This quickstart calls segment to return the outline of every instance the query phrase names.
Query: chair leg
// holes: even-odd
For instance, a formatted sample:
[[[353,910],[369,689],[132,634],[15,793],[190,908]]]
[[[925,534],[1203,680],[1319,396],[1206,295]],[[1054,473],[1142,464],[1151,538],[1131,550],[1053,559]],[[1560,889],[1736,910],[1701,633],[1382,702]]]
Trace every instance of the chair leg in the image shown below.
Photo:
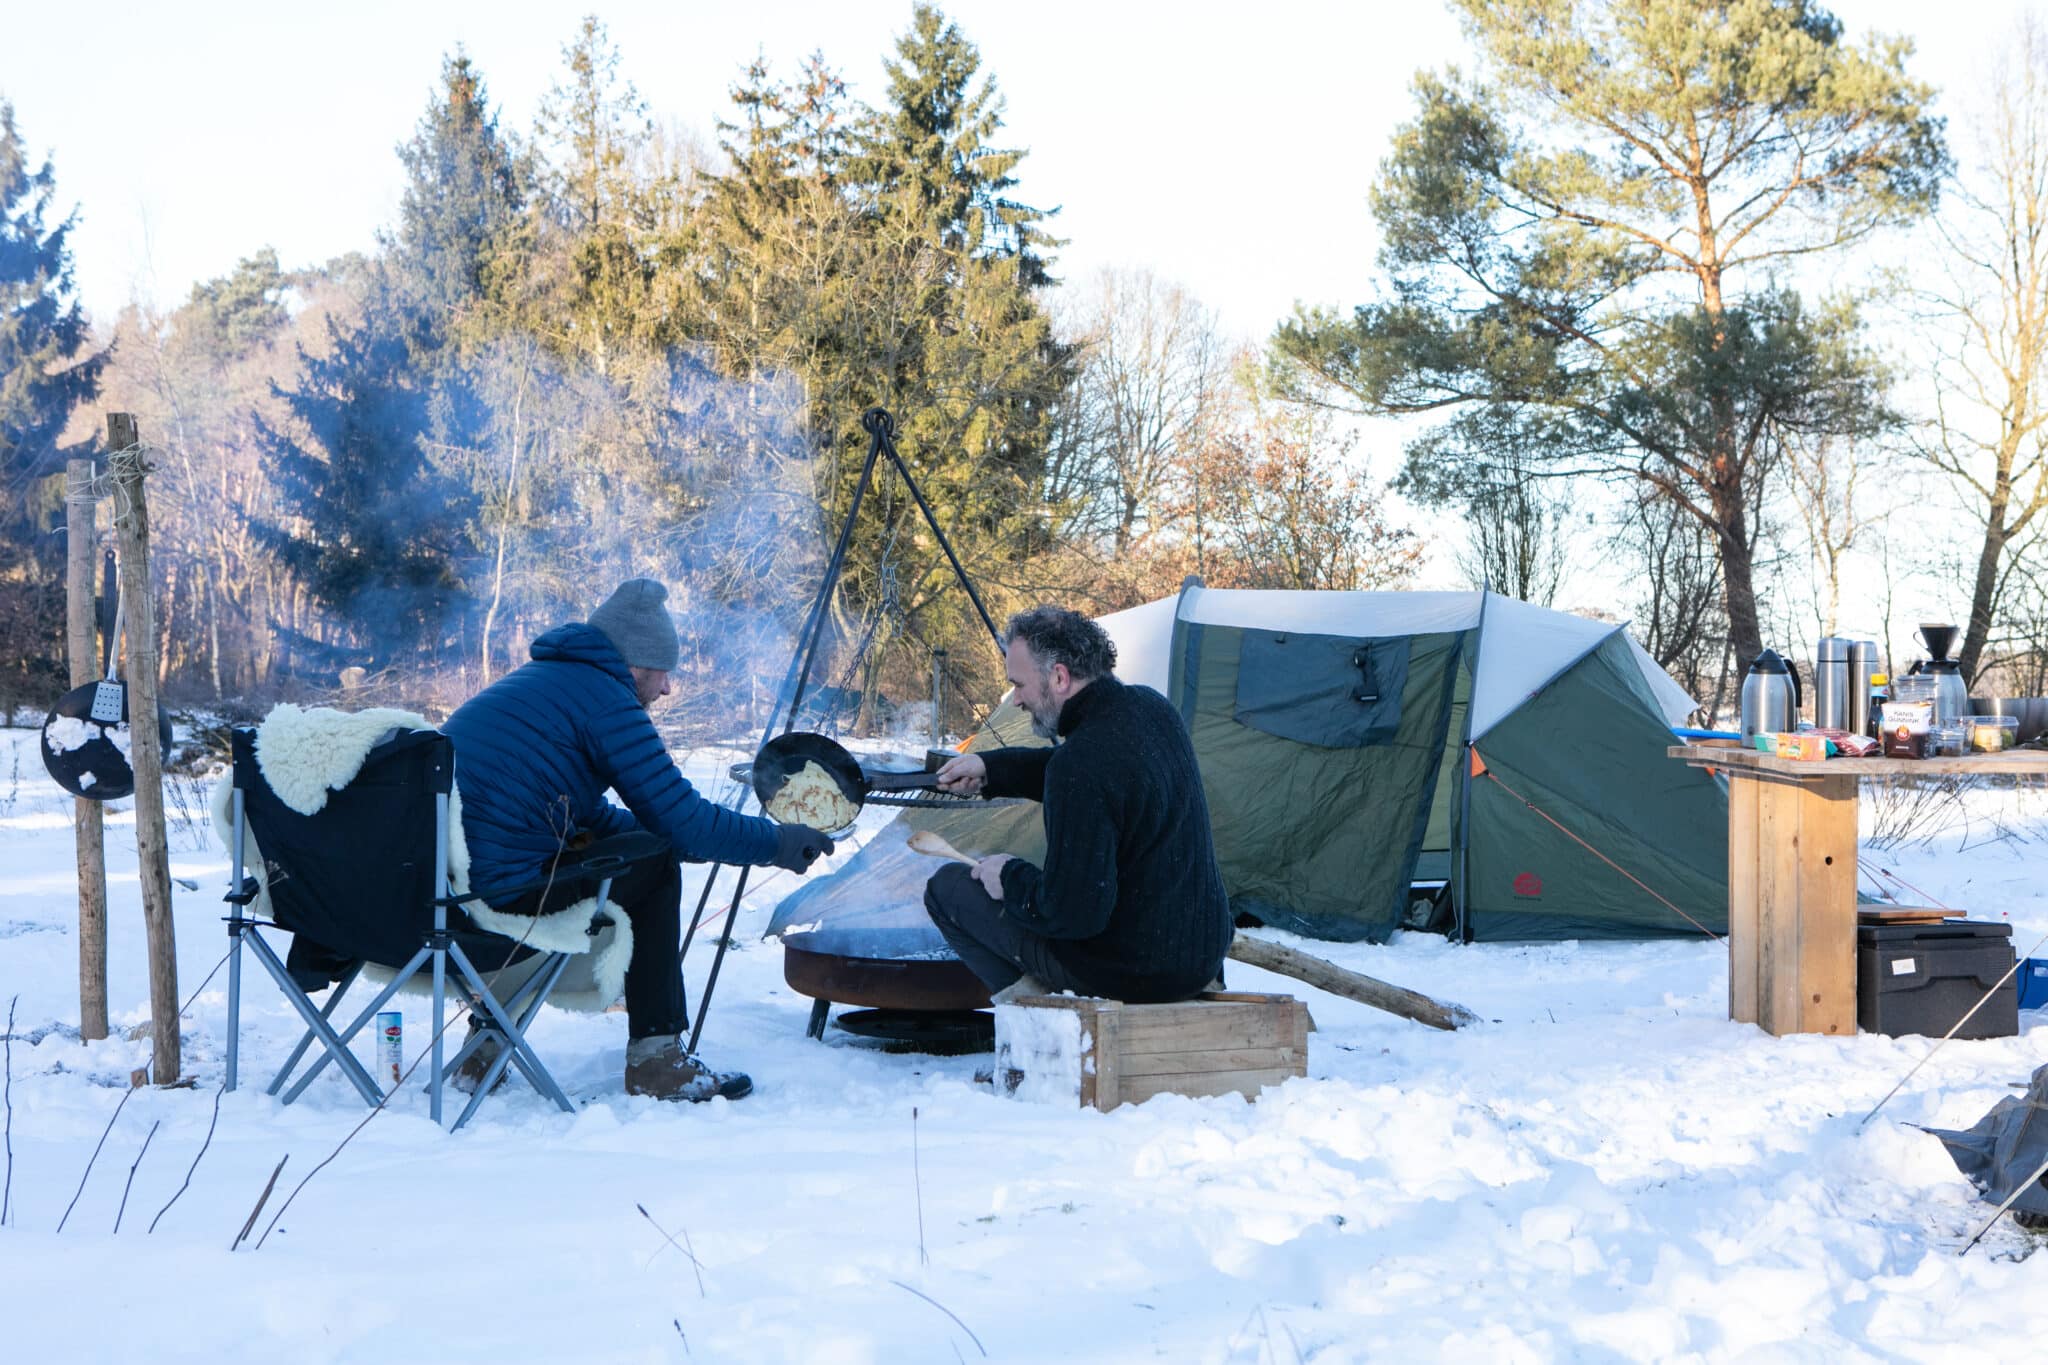
[[[543,958],[541,967],[500,1003],[522,1034],[537,1014],[568,965],[569,958],[567,954],[552,953]],[[472,1032],[444,1070],[444,1075],[452,1076],[473,1053],[487,1042],[500,1040],[504,1035],[479,1004],[472,1000],[469,1005],[475,1018]],[[509,1061],[520,1060],[508,1050]]]
[[[230,900],[229,927],[230,938],[228,1004],[228,1033],[224,1093],[237,1089],[241,959],[242,939],[247,921],[244,915],[244,906],[239,900]],[[232,868],[229,895],[236,898],[244,891],[244,841],[245,829],[244,794],[238,782],[232,793]]]
[[[514,998],[505,1002],[506,1011],[515,1021],[522,1041],[527,1030],[571,961],[566,954],[556,954],[550,963],[535,975],[535,979],[529,983],[530,995],[522,1007],[517,997],[529,991],[516,992]],[[508,1053],[509,1061],[517,1065],[536,1089],[555,1098],[558,1104],[573,1113],[573,1108],[543,1066],[538,1077],[517,1050]],[[525,1054],[538,1064],[538,1058],[528,1047]]]
[[[315,1034],[309,1030],[302,1035],[298,1044],[277,1073],[266,1093],[276,1095],[307,1049],[315,1039]],[[322,1016],[332,1021],[333,1013],[360,972],[362,964],[358,963],[349,969],[342,979],[336,982],[321,1012]]]
[[[508,1045],[497,1060],[497,1068],[500,1073],[506,1064],[515,1065],[537,1091],[551,1099],[565,1112],[574,1112],[574,1107],[525,1039],[525,1031],[569,965],[569,956],[555,953],[529,984],[530,996],[522,1009],[517,1005],[518,996],[527,992],[515,992],[514,1000],[503,1002],[504,1015],[513,1021],[516,1034],[516,1046]],[[502,1040],[510,1045],[512,1038]]]
[[[343,1058],[360,1068],[347,1048],[348,1042],[375,1018],[375,1014],[417,973],[428,951],[421,948],[379,993],[335,1039],[325,1055],[318,1059],[285,1095],[285,1102],[289,1103],[296,1099],[319,1073],[330,1059],[340,1062]],[[370,1101],[374,1107],[384,1102],[385,1089],[378,1084],[375,1098]]]
[[[348,1050],[329,1023],[291,979],[281,960],[258,933],[249,936],[249,946],[280,986],[288,1001],[300,1015],[310,1031],[318,1036],[325,1050],[318,1065],[323,1067],[327,1060],[334,1060],[369,1105],[374,1107],[382,1102],[383,1094],[369,1074]],[[284,1102],[288,1103],[298,1094],[296,1089]]]
[[[446,970],[447,949],[438,946],[431,951],[432,1007],[431,1073],[429,1081],[430,1115],[436,1125],[441,1124],[445,1075],[443,1037],[444,1033]],[[479,1093],[485,1093],[480,1086]]]
[[[536,1088],[553,1100],[564,1112],[575,1113],[575,1108],[553,1079],[525,1039],[522,1029],[508,1016],[494,994],[488,989],[459,945],[451,945],[448,954],[461,976],[478,998],[477,1005],[486,1015],[490,1023],[504,1034],[503,1042],[512,1059],[520,1064],[522,1072]],[[566,966],[566,958],[562,958],[548,969],[556,979]],[[487,1094],[487,1087],[479,1086],[478,1095]],[[553,981],[546,983],[551,990]],[[475,1107],[474,1097],[470,1109]]]
[[[498,1054],[489,1066],[450,1131],[459,1130],[496,1086],[508,1065],[516,1065],[535,1090],[553,1100],[567,1112],[575,1112],[573,1107],[544,1067],[527,1062],[531,1052],[525,1046],[523,1032],[567,966],[567,955],[556,954],[514,998],[532,991],[532,998],[523,1013],[516,1017],[517,1034],[506,1034],[479,1001],[477,1007],[485,1015],[485,1023],[463,1051],[479,1044],[486,1035],[497,1038],[500,1045]]]
[[[228,1006],[225,1092],[235,1092],[238,1081],[238,1052],[242,938],[243,930],[237,905],[235,916],[231,917],[229,933],[231,941],[229,957]]]

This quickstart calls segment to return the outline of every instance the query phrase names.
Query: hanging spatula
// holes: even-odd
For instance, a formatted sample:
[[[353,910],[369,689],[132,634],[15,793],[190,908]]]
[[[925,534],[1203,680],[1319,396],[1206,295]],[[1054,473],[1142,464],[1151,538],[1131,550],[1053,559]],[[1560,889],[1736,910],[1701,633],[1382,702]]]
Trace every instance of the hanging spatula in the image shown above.
[[[106,677],[95,685],[89,715],[94,722],[108,725],[119,724],[124,718],[126,711],[125,684],[118,680],[119,638],[123,623],[123,603],[117,592],[113,627],[108,637]]]

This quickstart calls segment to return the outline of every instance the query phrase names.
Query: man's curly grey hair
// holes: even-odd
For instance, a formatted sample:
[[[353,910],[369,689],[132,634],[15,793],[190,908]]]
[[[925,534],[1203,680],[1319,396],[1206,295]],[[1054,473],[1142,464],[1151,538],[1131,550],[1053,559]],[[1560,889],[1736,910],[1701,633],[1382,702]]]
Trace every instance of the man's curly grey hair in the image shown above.
[[[1043,671],[1055,664],[1064,664],[1073,678],[1084,682],[1112,673],[1118,656],[1115,645],[1100,625],[1076,611],[1047,603],[1010,616],[1004,632],[1005,647],[1019,640],[1025,641]]]

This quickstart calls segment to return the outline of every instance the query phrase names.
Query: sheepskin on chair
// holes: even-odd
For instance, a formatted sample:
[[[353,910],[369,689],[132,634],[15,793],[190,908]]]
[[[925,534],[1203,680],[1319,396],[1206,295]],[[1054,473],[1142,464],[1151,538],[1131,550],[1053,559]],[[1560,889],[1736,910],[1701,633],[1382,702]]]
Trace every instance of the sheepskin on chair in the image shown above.
[[[259,767],[276,796],[292,809],[309,816],[323,809],[330,793],[352,782],[371,750],[398,730],[435,728],[419,715],[390,707],[352,712],[282,704],[273,709],[257,728],[255,750]],[[602,1012],[621,997],[632,945],[632,929],[624,910],[612,901],[599,908],[594,895],[540,917],[499,912],[478,899],[462,908],[477,926],[541,951],[575,954],[548,1003],[583,1012]],[[450,790],[448,866],[453,894],[468,894],[470,858],[462,828],[460,790]],[[536,955],[493,972],[491,962],[472,963],[501,999],[515,992],[538,968],[542,960]],[[212,800],[213,825],[225,848],[232,848],[232,770],[217,783]],[[264,863],[252,830],[244,843],[245,874],[257,878],[259,890],[251,911],[269,917]],[[388,982],[396,967],[367,963],[364,975]],[[403,993],[423,994],[430,988],[416,976]],[[586,931],[595,917],[600,929],[594,937]]]

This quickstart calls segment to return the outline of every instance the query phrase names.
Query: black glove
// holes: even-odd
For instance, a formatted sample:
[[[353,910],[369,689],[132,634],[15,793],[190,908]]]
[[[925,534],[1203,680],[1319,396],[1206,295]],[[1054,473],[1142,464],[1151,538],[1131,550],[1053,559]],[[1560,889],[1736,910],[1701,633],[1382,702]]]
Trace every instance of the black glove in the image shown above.
[[[785,824],[777,827],[777,850],[771,861],[774,866],[800,874],[806,873],[818,857],[828,855],[835,851],[835,841],[823,832],[799,824]]]

